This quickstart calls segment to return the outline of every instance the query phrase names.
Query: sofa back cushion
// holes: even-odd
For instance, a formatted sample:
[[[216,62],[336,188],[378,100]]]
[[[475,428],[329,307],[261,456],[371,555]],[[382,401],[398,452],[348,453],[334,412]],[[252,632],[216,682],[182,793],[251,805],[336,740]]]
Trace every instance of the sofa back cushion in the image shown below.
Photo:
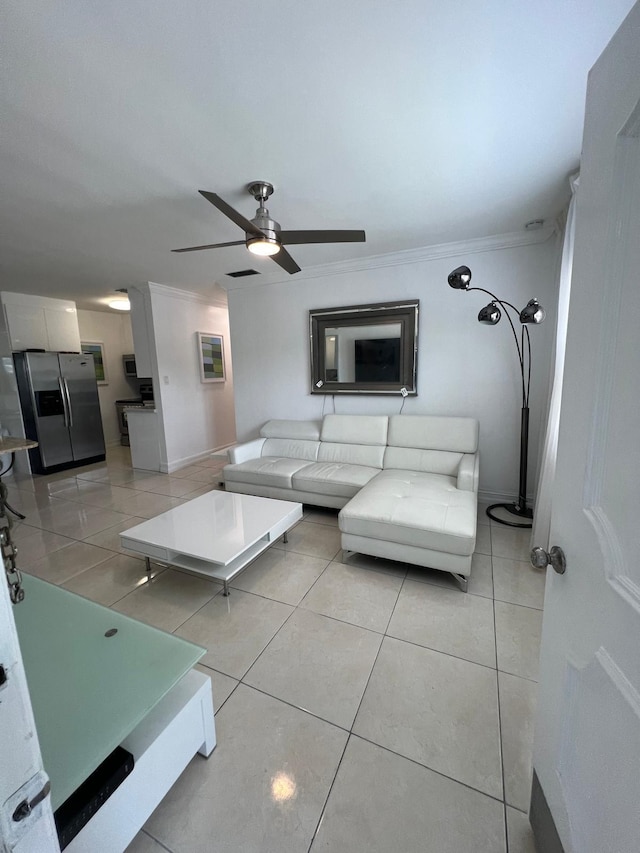
[[[296,439],[318,441],[320,437],[321,422],[310,420],[270,420],[264,424],[260,432],[261,436],[267,438],[279,438]]]
[[[418,471],[455,476],[464,453],[473,453],[477,452],[479,427],[477,420],[470,418],[443,417],[420,415],[405,415],[389,417],[388,445],[384,458],[384,468]]]
[[[388,423],[388,416],[336,415],[326,415],[323,421],[318,461],[361,465],[382,468],[387,437]]]
[[[266,439],[263,445],[261,453],[262,456],[279,457],[317,461],[320,433],[320,423],[316,421],[288,420],[271,420],[262,427],[261,434]]]
[[[463,454],[446,451],[436,451],[411,448],[388,447],[385,453],[383,465],[384,469],[406,470],[425,473],[440,474],[452,477],[456,476]]]
[[[476,453],[478,446],[479,426],[477,420],[473,418],[418,415],[394,415],[389,418],[388,446],[448,451],[460,453]]]

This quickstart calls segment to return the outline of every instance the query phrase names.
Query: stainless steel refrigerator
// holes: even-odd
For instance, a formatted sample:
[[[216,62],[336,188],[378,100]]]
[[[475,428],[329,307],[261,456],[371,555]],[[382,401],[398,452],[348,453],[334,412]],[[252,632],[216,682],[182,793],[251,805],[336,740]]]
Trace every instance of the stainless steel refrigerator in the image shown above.
[[[38,442],[38,447],[29,451],[32,472],[42,474],[105,460],[105,448],[93,358],[85,355],[49,352],[23,352],[13,354],[26,437]]]

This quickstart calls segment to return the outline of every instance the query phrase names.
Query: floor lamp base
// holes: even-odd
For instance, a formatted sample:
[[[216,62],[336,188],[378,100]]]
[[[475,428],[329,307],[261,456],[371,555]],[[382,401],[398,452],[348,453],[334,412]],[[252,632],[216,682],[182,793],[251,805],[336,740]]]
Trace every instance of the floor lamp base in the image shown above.
[[[533,520],[533,510],[527,507],[521,508],[519,504],[513,503],[497,503],[489,506],[486,510],[486,515],[491,519],[503,525],[519,528],[532,528],[532,521],[512,521],[496,516],[492,511],[501,508],[517,518]]]

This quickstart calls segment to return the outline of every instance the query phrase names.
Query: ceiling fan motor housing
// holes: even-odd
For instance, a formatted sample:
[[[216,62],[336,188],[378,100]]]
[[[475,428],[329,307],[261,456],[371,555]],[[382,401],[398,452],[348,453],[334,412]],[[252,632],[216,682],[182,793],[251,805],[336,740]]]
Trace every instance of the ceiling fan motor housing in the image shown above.
[[[270,197],[274,190],[273,184],[265,181],[254,181],[247,185],[248,192],[260,203],[254,218],[250,221],[259,228],[264,234],[267,241],[274,244],[280,245],[280,239],[279,234],[281,230],[281,225],[270,217],[268,209],[264,206],[264,202]],[[247,232],[246,235],[246,244],[248,248],[254,243],[259,242],[263,242],[261,238]]]
[[[267,238],[273,240],[278,240],[281,227],[279,223],[271,218],[267,209],[261,206],[256,212],[255,217],[250,221],[262,230]],[[252,241],[256,239],[261,239],[247,232],[247,240]]]

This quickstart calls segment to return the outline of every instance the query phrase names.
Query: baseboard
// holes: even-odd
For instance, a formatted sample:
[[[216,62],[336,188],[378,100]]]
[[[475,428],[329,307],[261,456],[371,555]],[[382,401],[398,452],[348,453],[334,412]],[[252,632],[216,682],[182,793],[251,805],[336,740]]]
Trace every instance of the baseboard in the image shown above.
[[[529,818],[534,835],[537,849],[546,853],[565,853],[543,790],[534,768],[530,805]]]
[[[211,455],[227,447],[233,446],[234,443],[214,448],[195,454],[178,459],[160,463],[160,472],[169,474],[191,465],[197,465],[198,462],[210,459]]]

